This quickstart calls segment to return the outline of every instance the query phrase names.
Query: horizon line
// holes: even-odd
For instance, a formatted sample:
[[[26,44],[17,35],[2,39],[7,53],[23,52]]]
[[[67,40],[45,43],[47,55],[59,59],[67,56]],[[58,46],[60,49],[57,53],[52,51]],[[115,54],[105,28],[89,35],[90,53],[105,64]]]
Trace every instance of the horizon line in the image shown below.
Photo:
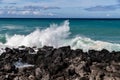
[[[0,17],[0,19],[72,19],[85,20],[120,20],[120,18],[35,18],[37,17],[33,18],[35,17],[31,18],[32,17],[28,18],[30,17],[25,18],[21,17]]]

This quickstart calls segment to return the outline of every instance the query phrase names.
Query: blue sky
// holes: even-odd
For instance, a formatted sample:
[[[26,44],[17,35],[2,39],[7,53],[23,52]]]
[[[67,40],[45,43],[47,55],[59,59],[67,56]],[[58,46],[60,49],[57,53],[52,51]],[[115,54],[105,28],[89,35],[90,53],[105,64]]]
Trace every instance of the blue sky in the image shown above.
[[[0,0],[0,17],[29,17],[46,18],[120,18],[120,0]]]

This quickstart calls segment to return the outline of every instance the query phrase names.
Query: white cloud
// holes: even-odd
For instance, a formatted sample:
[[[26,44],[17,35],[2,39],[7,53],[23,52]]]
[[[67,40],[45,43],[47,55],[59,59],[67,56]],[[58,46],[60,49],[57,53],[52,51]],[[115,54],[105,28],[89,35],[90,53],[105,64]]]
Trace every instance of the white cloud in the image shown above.
[[[89,7],[90,5],[90,7],[98,5],[104,5],[102,6],[109,5],[114,5],[119,3],[118,0],[73,0],[75,1],[71,0],[47,0],[49,1],[45,0],[2,0],[3,3],[17,3],[16,7],[17,6],[23,6],[27,5],[40,6],[52,6],[67,7],[79,7],[77,6],[85,7]]]
[[[16,14],[16,11],[8,11],[7,14]]]
[[[50,1],[42,1],[37,3],[33,3],[33,5],[37,5],[48,6],[52,6],[65,7],[90,7],[100,5],[104,5],[102,6],[109,5],[113,5],[118,4],[118,1],[114,0],[73,0],[75,1],[71,0],[52,0]],[[31,3],[30,2],[30,4],[31,4]]]
[[[20,11],[19,10],[20,14],[25,15],[30,14],[30,11]]]
[[[22,1],[23,0],[3,0],[0,2],[5,3],[14,3]]]
[[[53,16],[57,14],[55,14],[50,12],[46,12],[34,11],[30,11],[24,10],[26,11],[7,11],[7,14],[12,15],[34,15],[38,16],[36,15],[43,16],[41,15],[46,16]]]
[[[41,15],[43,14],[39,11],[33,11],[33,14],[36,15]]]
[[[84,14],[82,15],[86,14],[91,16],[88,11],[85,11],[86,8],[88,8],[88,9],[92,7],[99,6],[107,6],[120,4],[118,1],[119,0],[0,0],[0,14],[4,14],[8,16],[19,15],[36,15],[41,16],[39,15],[54,16],[58,15],[63,16],[79,16],[79,14]],[[24,8],[24,6],[35,6],[35,8]],[[101,11],[103,12],[102,10],[105,9],[104,7],[100,7],[99,10],[101,9]],[[114,12],[117,10],[110,10]],[[73,15],[76,14],[78,15]],[[95,12],[94,10],[93,12]],[[11,7],[12,6],[14,7]],[[59,9],[60,8],[62,9]],[[86,13],[87,12],[89,13]]]
[[[112,16],[110,14],[106,14],[107,17]]]
[[[30,11],[8,11],[8,14],[11,15],[26,15],[30,14]]]
[[[49,16],[53,16],[57,14],[51,13],[46,14]]]
[[[4,13],[4,11],[0,11],[0,15]]]

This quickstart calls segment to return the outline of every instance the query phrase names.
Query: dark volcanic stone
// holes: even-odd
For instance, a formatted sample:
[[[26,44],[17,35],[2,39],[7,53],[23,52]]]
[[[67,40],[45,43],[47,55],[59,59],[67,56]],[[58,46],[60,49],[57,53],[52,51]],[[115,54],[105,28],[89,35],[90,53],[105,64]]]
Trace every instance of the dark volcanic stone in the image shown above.
[[[0,55],[0,80],[42,80],[115,80],[120,80],[120,52],[114,52],[116,51],[110,52],[109,51],[104,49],[100,51],[92,50],[87,51],[89,52],[84,52],[80,49],[73,50],[69,47],[71,46],[66,46],[58,48],[54,48],[50,46],[44,46],[43,48],[39,48],[36,54],[32,54],[35,52],[33,48],[22,46],[18,48],[9,49],[11,48],[6,48],[4,53]],[[15,62],[19,62],[18,61],[25,64],[31,64],[35,66],[25,66],[20,68],[16,68],[14,64]]]
[[[72,76],[76,74],[74,67],[73,69],[68,69],[68,72],[70,76]]]
[[[6,63],[8,64],[3,65],[3,70],[6,72],[12,72],[12,71],[16,72],[16,69],[14,65],[10,63]]]

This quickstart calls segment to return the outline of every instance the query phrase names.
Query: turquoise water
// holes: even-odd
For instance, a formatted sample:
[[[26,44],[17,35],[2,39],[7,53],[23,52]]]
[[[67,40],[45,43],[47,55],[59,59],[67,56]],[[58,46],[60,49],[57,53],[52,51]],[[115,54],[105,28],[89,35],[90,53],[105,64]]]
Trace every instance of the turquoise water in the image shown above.
[[[98,40],[111,42],[116,43],[120,43],[120,20],[80,20],[76,19],[78,20],[72,19],[74,20],[69,20],[70,33],[71,33],[69,37],[73,37],[78,35],[83,36],[90,38],[94,40]],[[18,34],[25,35],[29,34],[39,28],[40,29],[45,29],[51,25],[52,24],[57,24],[59,25],[63,23],[66,19],[0,19],[0,40],[1,42],[5,42],[6,39],[5,38],[6,33],[7,35],[11,35]]]
[[[5,46],[12,47],[18,47],[23,45],[25,46],[32,47],[34,46],[39,47],[43,47],[44,45],[56,47],[66,46],[70,45],[72,49],[83,49],[83,51],[87,51],[91,49],[99,50],[106,49],[110,51],[120,51],[120,20],[89,20],[71,19],[0,19],[0,48],[7,47]]]
[[[73,20],[75,21],[70,21],[72,22],[71,25],[71,31],[74,32],[72,33],[76,35],[77,34],[85,36],[91,38],[95,40],[99,40],[118,43],[120,42],[120,35],[119,37],[120,33],[120,20]]]

